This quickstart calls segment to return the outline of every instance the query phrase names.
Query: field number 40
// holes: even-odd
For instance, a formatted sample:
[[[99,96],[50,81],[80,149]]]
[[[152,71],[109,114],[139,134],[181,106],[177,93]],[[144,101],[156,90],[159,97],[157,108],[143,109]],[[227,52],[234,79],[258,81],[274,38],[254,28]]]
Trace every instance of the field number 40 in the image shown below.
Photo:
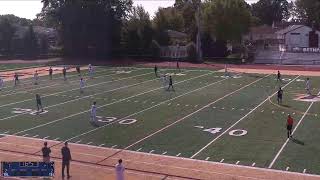
[[[237,136],[237,137],[246,135],[247,133],[247,131],[246,130],[237,129],[229,131],[229,135],[233,136]],[[208,132],[212,134],[220,133],[222,129],[223,128],[208,128],[210,129],[205,129],[202,131],[207,132]],[[201,126],[194,126],[197,128],[203,129],[203,127]]]

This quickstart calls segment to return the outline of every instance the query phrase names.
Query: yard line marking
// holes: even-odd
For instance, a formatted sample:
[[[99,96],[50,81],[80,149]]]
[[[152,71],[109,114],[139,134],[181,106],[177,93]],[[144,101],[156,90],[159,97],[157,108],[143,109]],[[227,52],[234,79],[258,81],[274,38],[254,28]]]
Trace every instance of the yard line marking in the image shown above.
[[[202,129],[205,127],[203,126],[194,126],[194,127]]]
[[[225,160],[223,159],[221,159],[220,162],[221,163]]]
[[[172,103],[168,103],[168,106],[172,105],[170,104]]]
[[[135,151],[139,152],[142,148],[140,148]]]
[[[7,134],[11,131],[5,131],[4,134]]]
[[[87,98],[89,98],[97,95],[104,94],[110,92],[116,91],[116,90],[128,88],[132,87],[145,83],[152,81],[154,81],[157,79],[153,79],[149,80],[141,82],[138,83],[125,86],[124,86],[117,88],[106,91],[104,91],[99,93],[91,94],[93,95],[83,96],[84,97],[74,99],[60,103],[45,107],[42,109],[47,109],[58,106],[72,102]],[[9,116],[5,118],[0,119],[0,121],[2,121],[16,117],[26,114],[30,113],[28,112],[24,113],[18,114],[11,116]]]
[[[167,154],[167,151],[166,151],[161,154],[163,155]]]
[[[272,166],[273,166],[275,162],[278,158],[288,143],[290,139],[291,138],[287,138],[287,139],[278,152],[268,167],[268,168],[272,168]],[[292,132],[292,136],[302,122],[305,117],[308,113],[314,103],[315,102],[311,102],[309,106],[299,121]],[[320,95],[320,91],[319,93],[316,95]]]
[[[206,145],[203,147],[197,152],[190,157],[192,159],[208,147],[216,141],[221,137],[228,132],[235,126],[244,119],[257,109],[261,106],[277,93],[278,92],[275,92],[267,98],[254,108],[244,116],[241,118],[236,122],[230,126],[230,127],[220,134]],[[284,88],[288,85],[293,82],[299,77],[301,76],[298,76],[284,86],[282,87]]]
[[[237,161],[236,164],[237,165],[241,162],[239,161]]]
[[[148,153],[150,153],[154,152],[154,150],[152,150]]]
[[[264,110],[261,110],[261,112],[264,112]]]
[[[204,160],[208,161],[210,158],[211,157],[208,157]]]
[[[105,145],[106,144],[100,144],[99,147],[101,147]]]
[[[118,146],[117,145],[114,145],[110,148],[114,148]]]
[[[254,167],[256,163],[254,163],[250,166]]]
[[[85,143],[88,145],[92,144],[92,142],[87,142],[89,143]]]
[[[40,135],[35,135],[31,137],[35,137],[34,138],[39,136]]]
[[[75,142],[77,144],[81,142],[83,140],[79,140]]]
[[[50,137],[51,136],[47,136],[42,139],[46,139]]]
[[[20,131],[14,134],[15,135],[41,127],[57,122],[76,116],[82,114],[90,112],[91,109],[87,109],[89,110],[78,112],[80,113],[73,114],[56,120],[46,123],[27,129]],[[219,81],[217,81],[211,84],[188,92],[178,96],[171,99],[166,100],[159,103],[155,105],[138,112],[128,116],[132,116],[153,108],[183,96],[207,87],[219,82]],[[163,88],[164,87],[160,87],[154,89],[137,94],[111,103],[105,104],[101,106],[97,107],[97,109],[99,109],[116,103],[124,101],[130,98],[136,97],[144,94],[158,90]],[[112,124],[122,120],[124,120],[124,118],[117,120],[105,125],[86,132],[76,136],[71,139],[73,139],[79,136],[81,136],[85,134],[87,134],[94,131]],[[214,73],[215,72],[211,73],[210,73],[198,76],[188,79],[175,83],[178,84],[194,79],[204,76],[206,76]],[[225,81],[223,80],[225,79],[221,80],[220,81]],[[126,119],[128,117],[127,115]]]
[[[180,153],[179,153],[175,156],[178,157],[182,154]]]
[[[305,170],[304,168],[303,173],[306,173],[306,169]]]
[[[55,141],[56,141],[60,138],[54,138],[56,139],[52,139]]]
[[[72,91],[79,90],[78,86],[77,88],[72,89],[64,91],[62,91],[50,94],[44,95],[43,94],[42,98],[52,96],[59,94],[60,94]],[[27,102],[35,99],[33,98],[29,98],[31,99],[28,99],[20,101],[15,102],[2,105],[0,105],[0,107],[4,107],[12,105],[21,103],[26,102]],[[114,81],[105,81],[107,82],[102,82],[86,86],[85,88],[87,88],[97,86],[103,84],[111,83],[112,82],[116,82]],[[123,78],[116,81],[120,81],[121,80],[133,78],[134,76],[125,78]],[[138,75],[139,76],[143,76],[149,74],[153,74],[151,73],[147,73]]]
[[[287,171],[291,168],[287,167],[286,170]]]
[[[23,134],[25,135],[21,135],[24,137],[28,136],[30,134]]]

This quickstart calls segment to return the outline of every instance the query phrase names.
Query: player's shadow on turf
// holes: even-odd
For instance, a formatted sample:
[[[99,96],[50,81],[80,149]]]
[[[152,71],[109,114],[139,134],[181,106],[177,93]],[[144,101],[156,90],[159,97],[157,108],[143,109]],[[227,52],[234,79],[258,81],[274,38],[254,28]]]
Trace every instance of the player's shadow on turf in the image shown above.
[[[290,139],[293,140],[291,141],[297,144],[305,146],[304,145],[306,144],[304,142],[298,139],[294,138]]]
[[[279,105],[287,108],[288,108],[292,107],[289,105],[283,104]]]

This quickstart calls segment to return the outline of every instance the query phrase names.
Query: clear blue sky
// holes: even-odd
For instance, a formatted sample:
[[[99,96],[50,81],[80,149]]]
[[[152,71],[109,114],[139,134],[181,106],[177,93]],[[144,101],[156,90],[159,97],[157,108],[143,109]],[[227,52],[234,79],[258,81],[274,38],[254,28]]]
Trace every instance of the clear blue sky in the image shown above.
[[[26,18],[30,19],[34,19],[35,18],[37,13],[41,12],[42,5],[41,0],[0,0],[0,14],[13,14],[17,16]],[[136,5],[141,5],[148,11],[151,16],[153,16],[156,11],[159,7],[166,7],[171,6],[173,5],[175,1],[173,0],[133,0],[135,6]],[[256,0],[245,0],[249,3],[252,3],[258,1]]]

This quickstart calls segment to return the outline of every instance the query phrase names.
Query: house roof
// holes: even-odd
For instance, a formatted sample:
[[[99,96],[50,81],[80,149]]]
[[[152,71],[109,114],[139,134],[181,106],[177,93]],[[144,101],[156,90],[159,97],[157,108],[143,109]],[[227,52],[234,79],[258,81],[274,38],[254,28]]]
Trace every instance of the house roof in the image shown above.
[[[292,25],[284,29],[280,30],[275,33],[280,34],[286,34],[290,32],[298,29],[302,27],[306,27],[308,26],[300,25]]]
[[[251,27],[250,30],[251,33],[254,34],[273,34],[278,30],[276,29],[275,29],[270,26],[266,25],[262,25],[262,26]]]

